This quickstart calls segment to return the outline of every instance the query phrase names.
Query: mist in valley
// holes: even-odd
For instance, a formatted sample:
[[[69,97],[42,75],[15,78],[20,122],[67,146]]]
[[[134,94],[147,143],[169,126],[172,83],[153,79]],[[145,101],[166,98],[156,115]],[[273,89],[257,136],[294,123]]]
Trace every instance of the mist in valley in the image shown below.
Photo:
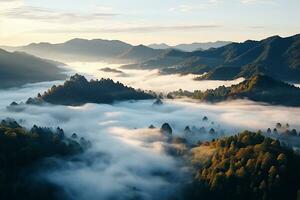
[[[37,174],[38,178],[51,182],[64,188],[64,195],[70,199],[168,199],[180,195],[182,185],[189,181],[190,171],[182,158],[170,155],[166,149],[169,144],[159,130],[163,123],[169,123],[173,131],[173,136],[186,137],[184,130],[186,126],[197,129],[204,127],[206,131],[191,139],[203,141],[209,141],[220,136],[235,134],[246,129],[254,131],[265,130],[269,127],[274,127],[277,122],[284,124],[289,123],[291,128],[300,129],[300,109],[280,106],[272,106],[245,100],[230,101],[217,104],[207,104],[188,99],[163,100],[163,105],[154,105],[154,100],[149,100],[117,102],[111,105],[105,104],[86,104],[79,107],[46,105],[41,106],[27,105],[22,105],[22,110],[18,112],[9,111],[6,107],[13,101],[20,102],[37,95],[37,93],[45,91],[54,84],[58,85],[63,82],[46,82],[26,85],[21,88],[16,88],[5,90],[0,90],[0,119],[13,118],[25,127],[30,128],[34,125],[49,127],[62,127],[66,134],[70,136],[75,133],[92,142],[91,148],[74,160],[70,161],[58,160],[58,167],[50,171]],[[72,70],[69,74],[79,73],[93,79],[107,77],[133,87],[164,93],[180,89],[192,91],[198,89],[202,90],[215,88],[222,85],[230,85],[242,81],[241,79],[233,81],[194,81],[192,75],[183,76],[175,75],[160,75],[154,70],[121,70],[118,65],[108,65],[104,63],[69,63],[68,65]],[[107,67],[120,70],[125,74],[106,72],[98,70]],[[214,135],[208,134],[208,130],[213,129],[223,135]],[[157,128],[149,129],[150,124]],[[206,116],[208,120],[202,120]]]
[[[217,0],[153,1],[89,0],[85,1],[59,0],[50,1],[34,0],[0,0],[0,200],[221,200],[300,200],[300,26],[294,22],[300,18],[300,0]]]
[[[145,90],[151,90],[159,93],[160,92],[166,93],[179,90],[179,89],[191,91],[198,90],[214,89],[218,87],[223,85],[228,86],[242,82],[245,79],[241,78],[230,81],[221,81],[205,80],[200,82],[192,80],[195,78],[200,76],[198,75],[189,74],[187,75],[177,75],[179,74],[164,75],[160,74],[158,69],[151,70],[133,69],[122,69],[123,64],[112,64],[101,62],[72,62],[63,67],[70,70],[67,74],[71,75],[75,73],[79,73],[84,75],[88,78],[92,79],[110,78],[115,81],[119,81],[124,84],[138,89],[139,88]],[[116,69],[122,73],[111,72],[107,72],[100,70],[105,68]]]

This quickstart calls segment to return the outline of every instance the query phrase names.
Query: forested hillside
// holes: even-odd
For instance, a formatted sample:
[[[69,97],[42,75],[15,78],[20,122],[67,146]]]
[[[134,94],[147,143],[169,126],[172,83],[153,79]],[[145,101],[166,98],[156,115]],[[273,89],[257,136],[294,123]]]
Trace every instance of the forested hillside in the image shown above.
[[[48,159],[53,158],[67,159],[71,156],[82,153],[91,144],[83,138],[79,139],[67,137],[61,128],[53,129],[43,127],[33,126],[31,130],[27,130],[15,121],[10,119],[2,120],[0,124],[0,199],[7,199],[57,199],[56,193],[62,189],[47,182],[40,182],[37,177],[38,172],[55,166],[55,163],[42,164]]]
[[[217,199],[232,200],[236,199],[253,200],[279,200],[286,199],[295,200],[299,194],[300,185],[299,181],[300,175],[299,169],[300,165],[300,157],[294,153],[291,149],[281,145],[279,141],[265,137],[260,133],[255,133],[246,131],[234,136],[223,138],[207,143],[205,143],[193,149],[193,161],[196,172],[194,181],[187,191],[187,199]],[[203,151],[209,152],[210,157],[206,163],[199,162]]]
[[[77,74],[73,76],[62,85],[56,86],[55,85],[43,94],[38,94],[37,98],[29,98],[27,101],[28,104],[36,104],[47,103],[63,105],[82,105],[86,103],[112,103],[116,101],[133,100],[153,99],[155,97],[152,95],[140,90],[136,90],[130,87],[128,87],[118,82],[114,82],[113,80],[109,79],[93,80],[89,81],[83,76]]]
[[[300,89],[292,85],[279,81],[267,76],[263,75],[255,75],[249,79],[242,82],[236,85],[233,85],[229,87],[221,86],[216,89],[212,89],[204,91],[196,91],[192,92],[184,91],[180,91],[169,93],[168,97],[185,96],[191,97],[201,101],[210,102],[214,103],[228,100],[241,99],[249,99],[253,101],[263,102],[271,104],[279,105],[294,106],[300,106]]]

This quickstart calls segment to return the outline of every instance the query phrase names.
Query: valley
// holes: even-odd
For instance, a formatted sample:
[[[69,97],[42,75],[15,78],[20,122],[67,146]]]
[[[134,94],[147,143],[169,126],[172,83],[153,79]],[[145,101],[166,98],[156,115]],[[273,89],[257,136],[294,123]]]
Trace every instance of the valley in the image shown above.
[[[294,20],[300,17],[297,9],[300,5],[298,1],[289,0],[285,2],[248,0],[224,1],[215,0],[193,1],[119,1],[71,1],[65,0],[44,2],[40,0],[0,0],[0,199],[9,200],[227,200],[300,200],[300,39],[299,28]]]
[[[99,196],[106,198],[117,198],[119,193],[127,193],[126,199],[154,197],[168,199],[177,196],[177,198],[197,198],[185,194],[189,190],[198,188],[183,189],[190,186],[188,177],[194,176],[193,166],[187,163],[190,158],[186,157],[200,141],[204,143],[216,139],[231,136],[246,130],[253,131],[262,131],[266,135],[270,134],[268,128],[276,127],[276,123],[289,124],[289,130],[300,130],[299,108],[265,104],[248,100],[231,99],[227,101],[211,104],[188,98],[175,98],[171,99],[163,98],[161,104],[155,104],[156,99],[114,102],[107,104],[99,104],[91,102],[82,105],[22,104],[12,108],[8,107],[12,101],[21,102],[26,102],[29,97],[35,97],[38,93],[42,94],[54,85],[62,85],[63,81],[23,85],[24,87],[0,90],[0,117],[14,119],[24,127],[29,129],[36,124],[43,127],[62,127],[66,136],[71,137],[76,133],[90,141],[91,145],[84,153],[78,155],[78,161],[60,159],[55,169],[40,172],[39,181],[45,181],[68,190],[69,194],[59,190],[61,194],[72,199],[74,194],[78,199],[95,199]],[[102,63],[72,63],[65,67],[71,69],[68,74],[81,73],[89,80],[104,77],[109,77],[116,81],[121,81],[127,85],[136,88],[144,88],[145,92],[154,91],[165,96],[171,91],[182,88],[188,91],[214,89],[223,85],[230,86],[234,84],[239,84],[244,80],[226,81],[196,81],[192,75],[181,76],[177,75],[162,75],[155,71],[122,69],[121,65]],[[276,136],[271,133],[270,137],[277,138],[292,148],[297,149],[300,142],[300,136]],[[160,128],[165,123],[169,124],[172,131],[171,136],[162,134]],[[125,76],[110,71],[100,71],[101,66],[124,72]],[[114,186],[103,188],[107,181],[113,182]],[[81,180],[79,190],[74,180]],[[153,181],[155,185],[149,186]],[[162,84],[167,86],[162,88]],[[208,154],[205,159],[209,159]],[[174,181],[179,183],[174,185]]]

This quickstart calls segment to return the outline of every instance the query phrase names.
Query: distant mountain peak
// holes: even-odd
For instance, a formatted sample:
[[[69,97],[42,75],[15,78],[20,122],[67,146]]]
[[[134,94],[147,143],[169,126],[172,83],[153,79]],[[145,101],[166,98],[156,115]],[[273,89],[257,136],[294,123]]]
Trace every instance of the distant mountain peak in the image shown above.
[[[155,44],[156,43],[148,45],[148,47],[155,49],[166,49],[173,48],[165,43]]]
[[[125,45],[130,46],[131,46],[131,45],[122,41],[118,40],[114,40],[98,39],[89,39],[79,38],[76,38],[69,40],[61,44],[73,44],[90,43],[116,43]]]
[[[140,44],[141,45],[133,46],[127,51],[120,55],[118,58],[123,60],[126,61],[136,61],[141,62],[156,58],[157,57],[161,55],[165,50],[158,49],[154,49],[144,45]]]
[[[135,48],[140,48],[143,49],[141,48],[146,49],[151,49],[151,48],[144,45],[143,44],[139,44],[139,45],[132,47]]]
[[[42,46],[47,46],[51,45],[51,43],[45,42],[40,42],[38,43],[31,43],[27,46],[29,47]]]
[[[258,41],[252,40],[245,40],[247,41],[243,42],[244,44],[255,43]]]
[[[278,35],[274,35],[274,36],[269,37],[265,39],[261,40],[261,42],[270,42],[282,39],[284,39]]]
[[[206,50],[212,48],[216,48],[224,46],[233,42],[225,41],[217,41],[215,42],[195,42],[188,44],[189,43],[184,44],[180,44],[173,46],[168,45],[164,43],[158,44],[152,44],[148,46],[155,49],[177,49],[183,51],[190,52],[200,50]]]
[[[64,43],[74,43],[83,42],[90,41],[88,39],[76,38],[69,40]]]

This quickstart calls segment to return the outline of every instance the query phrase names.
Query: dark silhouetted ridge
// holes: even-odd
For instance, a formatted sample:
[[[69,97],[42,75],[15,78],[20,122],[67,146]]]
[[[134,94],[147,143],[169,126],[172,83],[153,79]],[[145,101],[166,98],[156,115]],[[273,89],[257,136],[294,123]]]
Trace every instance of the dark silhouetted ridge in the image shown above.
[[[136,100],[151,99],[155,97],[143,91],[133,89],[122,84],[118,82],[114,82],[113,80],[109,79],[94,80],[88,81],[84,76],[77,74],[74,75],[62,85],[54,86],[43,94],[44,95],[39,95],[35,98],[29,98],[27,101],[28,104],[36,104],[47,103],[63,105],[80,105],[88,103],[112,103],[116,101],[132,100]]]
[[[44,81],[48,81],[61,80],[67,77],[61,73],[65,70],[62,70],[56,66],[60,64],[58,62],[42,59],[28,54],[23,52],[17,52],[11,53],[0,49],[0,88],[17,87],[23,85],[23,84],[40,82]]]
[[[213,103],[218,102],[229,100],[238,99],[249,99],[255,101],[278,105],[293,106],[300,106],[300,89],[294,86],[289,84],[272,78],[261,74],[258,74],[236,85],[233,85],[229,87],[221,86],[216,89],[212,90],[208,90],[204,92],[198,91],[193,92],[195,93],[184,93],[180,91],[173,93],[173,95],[184,96],[189,96],[193,98],[198,99],[202,101],[213,102]]]

